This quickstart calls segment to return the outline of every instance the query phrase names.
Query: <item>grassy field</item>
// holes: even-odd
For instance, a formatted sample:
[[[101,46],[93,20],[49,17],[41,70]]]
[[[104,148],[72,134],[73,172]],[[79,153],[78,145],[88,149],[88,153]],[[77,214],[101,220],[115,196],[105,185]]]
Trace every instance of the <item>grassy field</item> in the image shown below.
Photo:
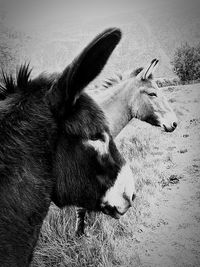
[[[122,131],[116,139],[119,148],[124,155],[131,163],[133,174],[136,178],[138,195],[134,206],[121,220],[115,220],[101,214],[92,214],[87,218],[86,235],[81,238],[74,237],[75,219],[74,207],[70,207],[60,210],[52,204],[43,225],[39,240],[34,255],[32,267],[80,267],[84,266],[99,267],[125,266],[129,267],[140,266],[144,267],[151,266],[177,267],[200,266],[200,241],[199,232],[200,214],[199,210],[200,202],[200,157],[199,153],[200,143],[200,84],[194,85],[162,88],[177,114],[179,121],[176,131],[167,133],[158,128],[137,120],[132,120]],[[107,27],[114,26],[120,27],[123,32],[123,38],[120,44],[114,52],[105,69],[99,78],[107,77],[115,71],[121,71],[147,64],[153,57],[158,57],[161,62],[156,76],[167,78],[173,76],[172,69],[169,63],[175,47],[182,42],[189,41],[195,43],[199,38],[199,29],[196,16],[192,17],[186,16],[180,10],[160,5],[158,10],[153,6],[135,11],[103,14],[97,18],[94,14],[86,20],[82,17],[76,20],[69,20],[63,13],[56,14],[54,9],[48,16],[46,12],[37,13],[37,21],[33,19],[35,12],[23,14],[22,19],[26,15],[26,23],[21,22],[23,29],[18,26],[17,22],[11,26],[1,21],[0,43],[1,51],[0,62],[1,66],[12,72],[17,64],[31,60],[34,75],[42,71],[58,71],[63,69],[95,35]]]

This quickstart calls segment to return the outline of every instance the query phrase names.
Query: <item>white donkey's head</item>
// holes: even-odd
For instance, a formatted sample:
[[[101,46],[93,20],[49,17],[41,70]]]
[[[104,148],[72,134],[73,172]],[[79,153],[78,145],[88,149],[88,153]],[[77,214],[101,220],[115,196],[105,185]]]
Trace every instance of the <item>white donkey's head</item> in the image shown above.
[[[132,116],[144,121],[149,122],[150,124],[162,127],[165,131],[170,132],[174,131],[177,126],[177,118],[175,113],[166,98],[158,87],[154,79],[153,78],[153,74],[156,68],[159,61],[157,59],[153,59],[150,64],[149,64],[144,68],[140,68],[130,73],[129,74],[129,78],[135,77],[134,88],[137,88],[132,96],[129,101],[129,107],[131,111]]]

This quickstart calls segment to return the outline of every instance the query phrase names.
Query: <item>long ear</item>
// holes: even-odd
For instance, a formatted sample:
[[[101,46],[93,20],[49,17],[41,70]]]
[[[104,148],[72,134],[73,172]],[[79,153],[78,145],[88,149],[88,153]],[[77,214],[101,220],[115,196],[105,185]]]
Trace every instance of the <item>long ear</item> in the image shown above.
[[[135,77],[139,80],[146,80],[150,78],[153,74],[156,68],[157,64],[160,61],[157,59],[153,59],[150,64],[149,64]]]
[[[63,106],[69,107],[75,104],[76,101],[85,87],[100,73],[107,61],[109,57],[121,38],[121,31],[116,28],[111,28],[106,30],[97,36],[82,52],[79,56],[75,58],[71,64],[65,69],[51,89],[49,93],[49,98],[51,106],[55,109],[63,109]]]

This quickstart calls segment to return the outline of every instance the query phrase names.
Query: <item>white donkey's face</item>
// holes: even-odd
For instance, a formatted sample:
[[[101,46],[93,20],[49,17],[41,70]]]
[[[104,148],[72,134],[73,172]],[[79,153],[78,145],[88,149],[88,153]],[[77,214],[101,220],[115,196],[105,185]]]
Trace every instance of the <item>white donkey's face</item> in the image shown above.
[[[158,87],[154,80],[152,75],[159,60],[154,59],[145,69],[142,69],[136,77],[136,82],[135,86],[138,88],[136,93],[130,100],[129,104],[131,108],[132,114],[135,117],[142,120],[154,125],[162,127],[165,131],[169,132],[174,131],[177,126],[177,119],[176,115],[173,110],[166,98]]]

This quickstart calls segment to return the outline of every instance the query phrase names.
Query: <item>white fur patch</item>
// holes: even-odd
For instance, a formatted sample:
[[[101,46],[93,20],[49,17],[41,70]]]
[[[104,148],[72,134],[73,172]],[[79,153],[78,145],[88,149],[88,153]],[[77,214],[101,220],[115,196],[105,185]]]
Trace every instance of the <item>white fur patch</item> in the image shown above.
[[[172,112],[164,114],[165,115],[161,117],[160,115],[160,118],[158,114],[158,117],[160,122],[160,126],[163,127],[165,127],[168,131],[169,129],[169,131],[174,129],[173,123],[174,124],[175,122],[177,126],[178,120],[175,113],[172,110]]]
[[[113,207],[116,207],[119,212],[122,213],[126,212],[126,211],[131,204],[132,206],[132,199],[133,195],[136,195],[135,184],[133,174],[128,163],[122,167],[122,168],[119,174],[118,175],[116,180],[114,184],[106,193],[102,201],[102,203],[106,203]]]
[[[158,101],[157,103],[154,103],[154,105],[157,104],[157,106],[154,106],[155,111],[156,109],[155,113],[157,116],[160,126],[163,127],[163,126],[169,130],[173,130],[174,128],[173,124],[176,123],[177,126],[178,121],[177,117],[175,113],[167,101],[168,100],[163,99],[163,103],[162,101]]]
[[[92,146],[99,154],[100,155],[102,156],[109,153],[109,136],[108,134],[104,132],[103,134],[105,139],[105,141],[101,140],[88,140],[84,142],[85,145]]]
[[[153,98],[155,99],[151,102],[155,113],[158,119],[159,124],[162,128],[164,126],[169,130],[174,128],[173,124],[176,123],[177,125],[178,120],[176,115],[172,108],[169,104],[166,98],[165,98],[160,90],[157,85],[155,81],[152,81],[151,83],[153,88],[157,90],[157,92],[158,98]]]

